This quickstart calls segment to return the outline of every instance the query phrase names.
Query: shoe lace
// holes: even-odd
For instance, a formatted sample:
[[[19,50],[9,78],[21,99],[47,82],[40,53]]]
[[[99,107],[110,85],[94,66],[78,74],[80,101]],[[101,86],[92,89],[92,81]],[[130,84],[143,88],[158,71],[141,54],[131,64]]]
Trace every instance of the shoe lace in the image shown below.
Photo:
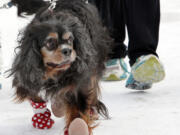
[[[130,74],[130,72],[129,72],[126,64],[123,59],[118,60],[120,61],[120,64],[122,68],[126,73]]]

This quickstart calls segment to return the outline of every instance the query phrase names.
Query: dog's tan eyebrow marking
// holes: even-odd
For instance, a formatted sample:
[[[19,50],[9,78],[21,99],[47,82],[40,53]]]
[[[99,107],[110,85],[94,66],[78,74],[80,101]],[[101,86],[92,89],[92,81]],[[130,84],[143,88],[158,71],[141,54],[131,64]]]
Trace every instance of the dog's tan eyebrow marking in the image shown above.
[[[68,40],[72,34],[71,32],[65,32],[62,36],[63,41],[64,40]]]
[[[48,38],[53,38],[57,39],[58,38],[58,34],[54,32],[50,32],[52,33],[49,33]]]

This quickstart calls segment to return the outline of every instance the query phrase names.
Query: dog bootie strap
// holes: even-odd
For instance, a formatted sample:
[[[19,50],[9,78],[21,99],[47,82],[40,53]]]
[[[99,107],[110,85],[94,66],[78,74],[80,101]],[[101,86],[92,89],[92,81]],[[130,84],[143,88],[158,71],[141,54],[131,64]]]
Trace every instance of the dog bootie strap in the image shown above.
[[[31,105],[33,108],[34,113],[35,113],[33,117],[32,118],[32,124],[34,128],[41,129],[49,129],[53,126],[54,122],[55,121],[51,119],[51,112],[50,112],[48,108],[47,110],[46,103],[44,102],[40,103],[36,103],[32,101],[31,100]]]
[[[64,135],[69,135],[67,127],[64,131]]]
[[[99,115],[95,107],[91,107],[89,111],[91,121],[92,120],[98,120],[99,119]]]
[[[31,100],[30,102],[32,107],[34,108],[32,109],[42,109],[47,107],[46,102],[36,103]]]

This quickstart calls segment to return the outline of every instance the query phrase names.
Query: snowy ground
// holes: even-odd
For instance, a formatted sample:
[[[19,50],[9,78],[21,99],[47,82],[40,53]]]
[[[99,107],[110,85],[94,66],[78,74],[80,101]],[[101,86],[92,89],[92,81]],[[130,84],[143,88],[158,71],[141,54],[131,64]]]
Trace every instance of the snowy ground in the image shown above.
[[[111,120],[100,120],[100,126],[94,130],[94,135],[166,135],[180,135],[180,129],[179,127],[180,123],[180,85],[179,81],[180,79],[179,66],[180,52],[179,54],[180,46],[180,8],[179,10],[180,4],[179,0],[164,0],[161,2],[162,10],[162,20],[160,34],[160,41],[158,49],[158,53],[165,66],[167,75],[165,80],[159,84],[155,84],[152,89],[144,92],[138,91],[134,91],[124,88],[125,82],[117,82],[101,83],[103,100],[109,109]],[[55,118],[56,123],[54,127],[50,130],[43,131],[32,128],[30,120],[33,113],[31,107],[27,102],[20,104],[16,104],[12,101],[13,91],[11,87],[11,79],[7,79],[3,78],[2,82],[3,84],[3,88],[0,92],[0,135],[60,135],[63,131],[64,123],[63,119],[59,119]],[[4,71],[10,67],[13,56],[13,49],[16,45],[16,40],[18,29],[22,28],[28,21],[27,19],[17,19],[15,12],[16,12],[16,7],[8,10],[0,10],[0,29],[3,57],[3,67]]]

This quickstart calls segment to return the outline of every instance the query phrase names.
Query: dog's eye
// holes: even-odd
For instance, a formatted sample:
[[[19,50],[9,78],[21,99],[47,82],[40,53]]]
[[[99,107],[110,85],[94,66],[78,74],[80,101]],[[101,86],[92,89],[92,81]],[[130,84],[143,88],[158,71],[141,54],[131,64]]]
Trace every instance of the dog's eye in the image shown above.
[[[51,39],[48,39],[47,43],[46,41],[46,46],[49,50],[53,50],[57,48],[58,44],[57,39],[49,38]]]
[[[62,35],[62,39],[67,42],[68,42],[69,45],[72,45],[73,43],[74,38],[72,33],[70,32],[66,32]]]
[[[70,45],[73,46],[74,38],[75,37],[71,36],[66,40],[64,41],[66,42]]]
[[[73,36],[70,36],[68,40],[69,45],[70,44],[73,44],[74,38]]]

